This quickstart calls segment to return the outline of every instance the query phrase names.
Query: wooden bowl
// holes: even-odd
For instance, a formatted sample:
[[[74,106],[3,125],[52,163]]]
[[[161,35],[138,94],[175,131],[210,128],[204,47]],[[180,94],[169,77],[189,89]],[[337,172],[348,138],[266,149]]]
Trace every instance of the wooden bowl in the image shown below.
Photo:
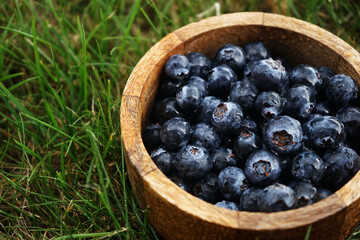
[[[329,197],[312,205],[293,210],[271,213],[256,213],[223,209],[201,200],[182,190],[164,175],[153,162],[145,148],[141,136],[142,129],[146,126],[159,83],[159,77],[163,70],[164,63],[172,54],[187,54],[198,50],[210,57],[214,56],[218,48],[227,43],[233,43],[242,46],[248,42],[263,41],[271,51],[295,64],[306,63],[316,67],[327,66],[337,73],[348,74],[360,85],[360,54],[341,39],[319,27],[296,19],[273,14],[252,12],[222,15],[218,17],[212,17],[183,27],[165,37],[150,49],[135,67],[124,90],[121,108],[121,127],[126,156],[127,169],[132,187],[139,204],[143,208],[149,207],[148,217],[151,224],[165,239],[304,239],[311,225],[310,239],[345,239],[360,222],[360,172],[338,191]]]

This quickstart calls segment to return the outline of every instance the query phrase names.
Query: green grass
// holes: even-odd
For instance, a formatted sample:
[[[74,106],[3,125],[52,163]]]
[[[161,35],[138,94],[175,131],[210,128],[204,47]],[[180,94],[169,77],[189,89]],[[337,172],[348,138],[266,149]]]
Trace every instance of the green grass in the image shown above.
[[[211,8],[216,1],[159,1],[145,0],[130,1],[100,0],[83,1],[47,0],[11,0],[0,2],[0,237],[15,239],[102,239],[106,238],[157,239],[157,235],[147,220],[147,210],[139,209],[130,188],[125,167],[121,138],[119,110],[121,103],[121,94],[131,71],[141,57],[151,46],[168,33],[186,24],[199,20],[197,15],[210,9],[203,17],[212,16],[216,13]],[[360,4],[356,1],[331,1],[309,0],[267,1],[251,0],[245,1],[220,1],[221,13],[240,11],[262,11],[280,13],[309,21],[327,29],[345,40],[358,50],[360,49]],[[358,239],[360,233],[356,230],[351,239]]]

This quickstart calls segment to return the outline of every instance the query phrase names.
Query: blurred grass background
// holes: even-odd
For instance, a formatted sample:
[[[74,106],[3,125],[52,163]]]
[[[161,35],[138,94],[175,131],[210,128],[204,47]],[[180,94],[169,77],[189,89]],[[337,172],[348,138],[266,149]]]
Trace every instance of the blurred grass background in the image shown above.
[[[151,46],[168,33],[184,25],[216,14],[215,6],[219,6],[220,13],[247,11],[260,11],[277,13],[295,17],[319,25],[340,37],[360,51],[360,1],[290,0],[199,1],[105,0],[37,0],[10,0],[0,2],[0,239],[106,239],[110,238],[135,239],[158,239],[157,234],[147,221],[147,211],[139,209],[130,189],[124,164],[119,115],[122,91],[129,75],[140,58]],[[359,229],[349,239],[360,239]]]

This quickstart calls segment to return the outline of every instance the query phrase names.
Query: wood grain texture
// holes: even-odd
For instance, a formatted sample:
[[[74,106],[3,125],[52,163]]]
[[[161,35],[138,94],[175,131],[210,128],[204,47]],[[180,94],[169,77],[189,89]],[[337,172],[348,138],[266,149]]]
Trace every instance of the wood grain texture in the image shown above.
[[[218,48],[227,43],[232,43],[240,45],[255,41],[264,41],[274,54],[289,60],[293,64],[306,63],[317,67],[326,65],[338,73],[344,73],[350,75],[360,86],[360,54],[341,39],[326,31],[314,25],[296,19],[278,15],[265,13],[236,13],[206,19],[183,27],[170,34],[153,46],[139,62],[130,76],[124,91],[121,108],[121,127],[128,172],[132,187],[142,208],[149,207],[149,221],[165,239],[304,239],[309,226],[312,226],[310,239],[345,239],[360,221],[360,172],[342,188],[330,197],[312,205],[295,210],[273,213],[256,213],[233,211],[216,207],[197,198],[182,190],[169,180],[156,166],[151,159],[144,146],[141,137],[142,128],[146,125],[150,110],[153,104],[163,67],[167,59],[174,54],[188,54],[189,52],[200,51],[212,58]]]

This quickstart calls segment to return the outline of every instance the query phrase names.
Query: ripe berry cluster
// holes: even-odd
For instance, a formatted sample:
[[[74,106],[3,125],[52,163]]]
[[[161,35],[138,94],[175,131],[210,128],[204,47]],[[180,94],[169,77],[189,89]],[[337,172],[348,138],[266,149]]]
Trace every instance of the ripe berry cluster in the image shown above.
[[[153,160],[161,171],[180,187],[197,197],[221,207],[236,210],[269,212],[286,210],[308,205],[327,197],[350,180],[360,168],[360,158],[356,151],[360,129],[360,109],[354,106],[358,96],[358,88],[352,77],[342,74],[336,74],[327,67],[315,68],[305,64],[298,65],[292,68],[286,60],[272,56],[268,48],[261,42],[246,44],[243,48],[233,44],[227,44],[219,49],[215,58],[211,59],[199,52],[171,56],[165,64],[164,77],[161,81],[156,102],[151,115],[151,122],[143,132],[143,141]]]

